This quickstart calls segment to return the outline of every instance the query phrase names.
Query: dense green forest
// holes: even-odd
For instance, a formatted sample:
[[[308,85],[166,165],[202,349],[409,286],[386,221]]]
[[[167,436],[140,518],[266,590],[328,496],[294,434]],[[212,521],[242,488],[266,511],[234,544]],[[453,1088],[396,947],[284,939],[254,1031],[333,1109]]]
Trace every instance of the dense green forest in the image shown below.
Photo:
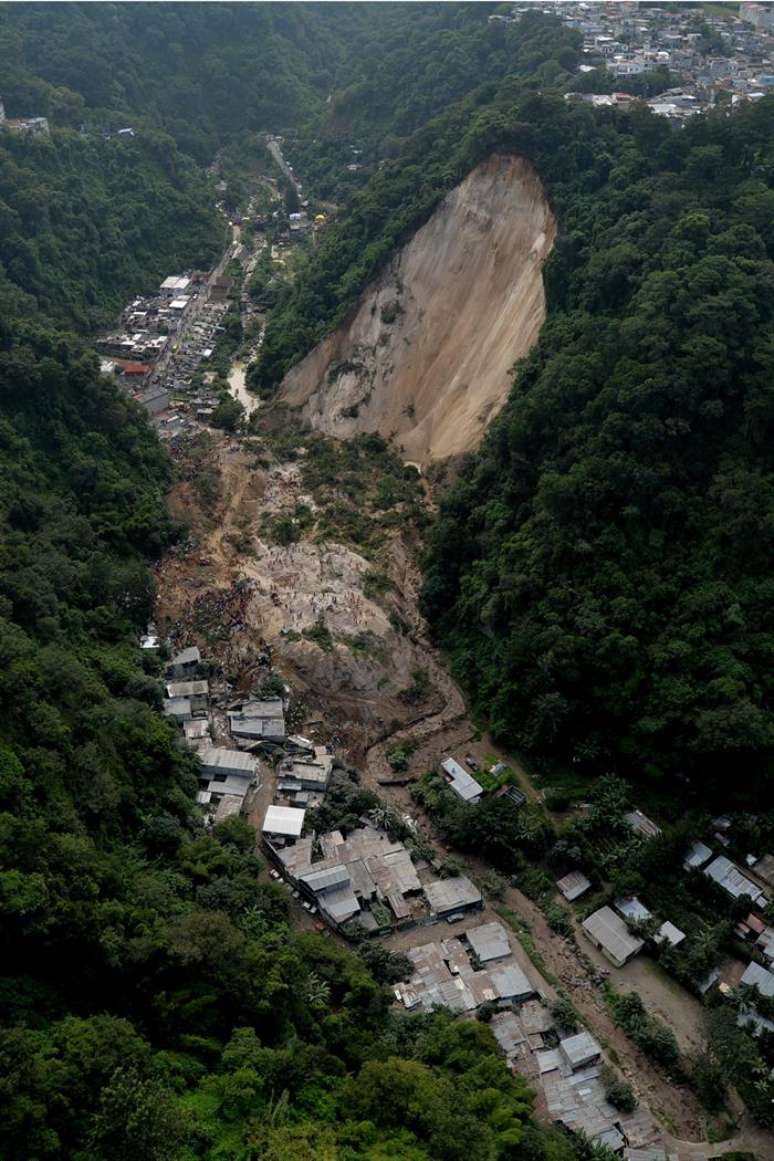
[[[151,563],[178,535],[163,506],[172,468],[139,410],[98,374],[97,358],[62,326],[90,334],[130,295],[178,267],[205,264],[221,247],[222,231],[203,172],[228,125],[274,128],[313,115],[339,76],[349,82],[359,43],[378,35],[374,14],[354,5],[307,9],[307,5],[5,5],[0,12],[0,87],[9,115],[48,114],[55,123],[50,140],[3,136],[0,145],[0,608],[3,714],[0,730],[0,1155],[8,1161],[216,1160],[315,1161],[590,1161],[599,1151],[534,1123],[526,1084],[509,1073],[485,1023],[456,1023],[443,1013],[412,1018],[391,1008],[391,957],[345,951],[328,938],[290,931],[286,896],[261,876],[252,829],[235,819],[206,833],[194,803],[195,763],[160,714],[158,667],[136,645],[154,603]],[[104,135],[129,121],[137,134],[128,140]]]
[[[179,152],[171,139],[158,131],[147,131],[135,138],[83,137],[73,132],[55,131],[52,136],[32,139],[7,133],[0,136],[0,312],[7,326],[10,317],[38,317],[88,333],[111,322],[132,294],[153,289],[168,273],[193,266],[209,267],[222,249],[225,229],[214,208],[211,190],[192,162]]]
[[[506,129],[514,148],[536,161],[555,207],[561,233],[545,272],[550,314],[534,353],[520,366],[508,405],[448,496],[431,539],[424,604],[484,725],[539,764],[568,764],[589,775],[613,768],[637,778],[683,779],[698,794],[770,793],[774,732],[770,657],[774,644],[770,560],[774,505],[772,438],[774,367],[774,102],[697,120],[678,135],[646,111],[593,113],[542,100],[515,114],[531,127]]]
[[[250,370],[250,383],[263,395],[271,395],[288,369],[346,316],[363,288],[396,249],[426,221],[445,194],[498,145],[511,143],[519,130],[528,135],[531,113],[527,107],[523,125],[513,103],[522,95],[533,94],[544,85],[559,89],[570,80],[569,68],[576,57],[578,36],[555,19],[535,13],[522,20],[510,33],[509,57],[513,71],[498,89],[493,83],[478,87],[413,134],[394,160],[385,160],[368,184],[353,195],[344,213],[327,230],[294,284],[287,289],[271,315],[260,358]],[[435,108],[423,85],[416,90],[411,79],[404,87],[413,97],[412,118],[418,107]],[[493,54],[495,77],[501,64],[498,53]],[[402,91],[396,70],[392,91]],[[396,126],[401,111],[394,112]]]
[[[388,993],[362,960],[323,937],[291,934],[283,892],[258,882],[253,831],[237,819],[205,833],[193,802],[194,764],[158,712],[160,687],[135,641],[152,608],[153,592],[144,558],[158,554],[173,534],[162,500],[169,467],[138,408],[119,398],[78,344],[50,332],[20,328],[0,351],[0,520],[3,548],[0,570],[3,726],[0,744],[0,892],[3,1022],[0,1031],[0,1154],[9,1161],[70,1157],[91,1161],[209,1157],[288,1159],[334,1158],[419,1161],[515,1157],[563,1161],[587,1155],[562,1137],[531,1127],[529,1092],[509,1074],[485,1025],[459,1025],[443,1015],[415,1019],[392,1014]],[[374,966],[388,980],[388,957]]]
[[[555,19],[536,12],[515,25],[489,21],[490,4],[415,4],[408,15],[398,3],[383,6],[379,32],[354,55],[350,66],[354,79],[337,90],[310,127],[288,138],[286,150],[304,179],[305,186],[318,196],[342,203],[382,162],[400,155],[412,133],[465,96],[508,75],[520,77],[533,88],[567,84],[578,63],[581,37]],[[361,167],[353,173],[347,168],[352,162]],[[478,98],[486,99],[491,89]]]

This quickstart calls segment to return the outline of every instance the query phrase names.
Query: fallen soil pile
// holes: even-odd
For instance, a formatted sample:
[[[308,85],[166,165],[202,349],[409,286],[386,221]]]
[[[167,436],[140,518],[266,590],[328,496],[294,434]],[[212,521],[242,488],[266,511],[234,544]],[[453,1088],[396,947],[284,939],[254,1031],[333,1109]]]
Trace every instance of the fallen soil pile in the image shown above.
[[[525,159],[495,155],[474,169],[444,200],[429,220],[364,293],[355,314],[288,373],[280,389],[279,400],[300,410],[313,428],[343,438],[372,430],[397,439],[407,460],[420,464],[476,448],[483,432],[507,399],[513,364],[534,345],[546,313],[542,267],[555,238],[555,224],[537,173]]]

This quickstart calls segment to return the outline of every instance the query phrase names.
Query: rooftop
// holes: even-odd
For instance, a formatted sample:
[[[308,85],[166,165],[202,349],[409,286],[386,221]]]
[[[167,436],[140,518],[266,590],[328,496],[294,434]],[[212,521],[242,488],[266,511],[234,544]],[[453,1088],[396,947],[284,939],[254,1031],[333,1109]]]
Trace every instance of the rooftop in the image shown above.
[[[624,962],[643,948],[643,941],[631,935],[624,922],[610,907],[604,906],[585,919],[582,925],[588,934],[618,962]]]
[[[481,894],[477,887],[465,876],[457,876],[441,880],[434,881],[424,885],[424,892],[431,910],[437,914],[441,914],[452,911],[459,907],[465,907],[479,904],[483,901]]]
[[[678,946],[686,937],[685,933],[675,925],[669,921],[665,921],[654,936],[656,942],[661,943],[665,941],[671,944],[671,946]]]
[[[704,865],[712,856],[712,851],[707,845],[697,839],[691,845],[687,853],[683,864],[686,869],[698,868]]]
[[[191,646],[184,649],[172,657],[169,663],[168,668],[194,664],[199,664],[201,659],[200,650],[195,646]]]
[[[644,904],[636,897],[628,897],[626,898],[615,898],[614,903],[615,908],[624,918],[634,922],[644,922],[652,918],[652,914]]]
[[[590,888],[591,884],[584,874],[578,871],[573,871],[557,881],[557,886],[562,895],[569,901],[573,901],[578,898]]]
[[[576,1069],[593,1060],[601,1055],[601,1049],[599,1044],[589,1032],[582,1031],[561,1041],[560,1049],[571,1068]]]
[[[238,771],[249,777],[253,777],[256,769],[256,760],[248,754],[235,750],[212,746],[202,751],[199,756],[203,767],[208,770],[215,769],[219,770]]]
[[[637,833],[647,838],[655,837],[661,833],[660,828],[650,819],[640,811],[636,809],[625,814],[624,819],[631,828]]]
[[[167,690],[169,698],[180,697],[184,697],[207,696],[209,687],[207,680],[194,680],[192,681],[183,681],[167,683]]]
[[[481,963],[506,957],[511,953],[511,949],[507,931],[501,923],[494,921],[473,929],[467,933],[468,942]]]
[[[754,902],[765,897],[763,891],[742,873],[740,869],[725,856],[719,855],[703,869],[704,873],[736,899],[744,895],[749,896]]]
[[[757,988],[761,995],[768,997],[774,996],[774,973],[754,962],[750,962],[747,967],[741,978],[740,983]]]
[[[441,762],[442,769],[447,776],[451,788],[465,801],[472,801],[483,794],[483,788],[455,759],[448,757]]]
[[[262,827],[263,833],[280,835],[287,837],[299,837],[302,832],[306,810],[290,807],[284,807],[272,805],[267,808]]]

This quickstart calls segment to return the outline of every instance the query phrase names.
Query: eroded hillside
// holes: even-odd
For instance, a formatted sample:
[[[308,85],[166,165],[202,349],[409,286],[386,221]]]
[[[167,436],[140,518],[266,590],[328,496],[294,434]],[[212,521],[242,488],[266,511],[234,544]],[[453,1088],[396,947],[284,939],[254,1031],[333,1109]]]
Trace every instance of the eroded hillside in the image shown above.
[[[421,464],[473,449],[507,398],[513,364],[533,346],[546,313],[541,269],[554,241],[555,224],[537,173],[525,159],[497,154],[475,168],[443,201],[439,208],[363,295],[353,316],[288,373],[281,387],[280,400],[300,409],[313,428],[342,438],[373,430],[398,441],[406,459]]]

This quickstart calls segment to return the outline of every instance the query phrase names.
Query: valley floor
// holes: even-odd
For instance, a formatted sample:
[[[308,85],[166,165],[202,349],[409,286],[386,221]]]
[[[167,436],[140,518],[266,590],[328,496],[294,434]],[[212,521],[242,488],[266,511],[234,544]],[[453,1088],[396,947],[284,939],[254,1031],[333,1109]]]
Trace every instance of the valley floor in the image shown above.
[[[358,495],[351,504],[371,521],[364,547],[327,539],[323,517],[332,499],[343,504],[337,480],[309,487],[303,468],[310,451],[308,440],[267,432],[256,438],[211,433],[201,438],[181,464],[180,479],[169,499],[173,514],[189,524],[187,549],[169,554],[158,569],[160,627],[175,641],[199,644],[204,655],[221,666],[237,689],[249,686],[266,655],[294,692],[294,728],[334,747],[341,757],[361,769],[361,782],[407,814],[444,854],[450,854],[410,795],[409,782],[452,752],[469,754],[481,764],[503,759],[512,766],[526,795],[539,797],[519,763],[479,735],[466,715],[463,697],[430,641],[417,606],[420,577],[415,557],[420,540],[409,520],[384,528],[384,515]],[[676,1085],[652,1065],[613,1022],[600,986],[607,977],[619,991],[637,990],[650,1011],[672,1026],[682,1049],[690,1052],[700,1041],[701,1005],[650,961],[642,957],[619,970],[610,967],[579,931],[575,943],[553,932],[539,907],[514,887],[507,886],[488,904],[479,921],[505,917],[534,947],[532,962],[523,946],[519,958],[540,992],[551,999],[559,985],[662,1128],[664,1141],[687,1159],[719,1155],[708,1141],[708,1121],[690,1088]],[[767,1157],[772,1139],[749,1124],[741,1107],[734,1109],[741,1122],[733,1143]],[[404,950],[433,938],[421,928],[388,937],[388,946]],[[454,861],[477,882],[486,881],[489,866],[455,850]],[[388,761],[389,751],[408,739],[414,746],[405,771],[394,773]],[[258,827],[273,794],[270,781],[253,800],[249,818]],[[300,511],[304,527],[286,544],[288,521],[294,529]],[[314,926],[311,917],[294,905],[298,925]],[[209,490],[200,491],[201,476],[209,478]],[[374,592],[373,576],[384,578]]]

